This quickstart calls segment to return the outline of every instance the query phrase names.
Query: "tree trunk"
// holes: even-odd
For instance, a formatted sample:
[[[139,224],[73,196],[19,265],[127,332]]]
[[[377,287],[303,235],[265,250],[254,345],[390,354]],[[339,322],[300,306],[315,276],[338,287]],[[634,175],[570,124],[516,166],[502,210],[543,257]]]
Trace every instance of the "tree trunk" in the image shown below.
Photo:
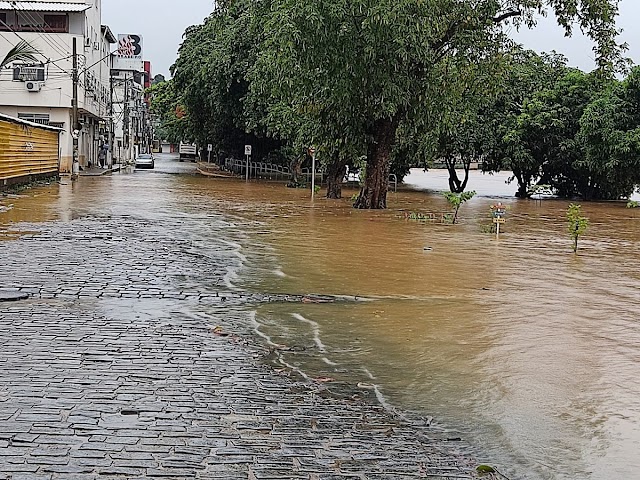
[[[387,206],[386,200],[389,182],[390,166],[390,159],[393,146],[396,137],[396,133],[399,123],[397,118],[378,119],[373,126],[373,140],[368,146],[366,165],[366,173],[363,187],[362,187],[358,198],[354,204],[354,208],[363,209],[385,209]]]
[[[462,193],[465,191],[468,181],[469,177],[470,165],[470,160],[463,159],[464,171],[465,175],[463,180],[460,180],[457,174],[456,168],[456,164],[455,159],[445,158],[445,164],[449,173],[449,188],[452,193]]]
[[[327,192],[326,197],[330,199],[338,199],[342,198],[342,188],[343,180],[346,174],[346,162],[336,158],[328,165],[327,176]]]
[[[299,187],[301,185],[300,178],[302,174],[302,163],[305,159],[301,157],[297,157],[292,160],[289,165],[291,178],[288,186],[295,188]]]
[[[448,182],[449,184],[449,188],[452,193],[459,193],[458,188],[460,182],[457,176],[457,173],[455,169],[455,160],[450,157],[445,157],[445,164],[449,174]]]
[[[529,196],[528,189],[529,191],[529,182],[525,181],[525,176],[522,172],[513,170],[514,175],[518,182],[518,190],[516,194],[516,198],[528,198]]]

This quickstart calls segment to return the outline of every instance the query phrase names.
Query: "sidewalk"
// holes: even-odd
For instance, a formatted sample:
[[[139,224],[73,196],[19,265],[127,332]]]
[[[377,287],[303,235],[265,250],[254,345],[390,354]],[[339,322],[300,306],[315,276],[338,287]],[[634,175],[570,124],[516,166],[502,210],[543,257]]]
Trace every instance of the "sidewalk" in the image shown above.
[[[110,174],[119,171],[123,167],[119,164],[114,164],[111,168],[107,167],[103,168],[97,167],[84,168],[84,169],[80,171],[79,176],[101,176]]]

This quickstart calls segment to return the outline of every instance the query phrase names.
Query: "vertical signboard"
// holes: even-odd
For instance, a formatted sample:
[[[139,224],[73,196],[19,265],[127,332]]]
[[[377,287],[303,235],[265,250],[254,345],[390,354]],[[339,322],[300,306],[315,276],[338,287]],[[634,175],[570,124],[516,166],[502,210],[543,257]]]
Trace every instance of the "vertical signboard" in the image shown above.
[[[144,72],[143,51],[143,36],[136,34],[118,34],[118,46],[114,56],[114,63],[113,68],[117,70],[131,70],[139,72]]]
[[[141,35],[133,34],[120,34],[118,37],[118,45],[117,56],[127,58],[138,59],[142,59],[143,45],[143,39]]]

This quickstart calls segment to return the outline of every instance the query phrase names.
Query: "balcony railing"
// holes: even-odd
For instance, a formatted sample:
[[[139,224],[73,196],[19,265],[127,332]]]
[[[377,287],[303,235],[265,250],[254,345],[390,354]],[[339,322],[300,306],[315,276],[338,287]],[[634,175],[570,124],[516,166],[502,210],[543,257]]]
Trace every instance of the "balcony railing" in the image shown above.
[[[0,23],[0,31],[9,32],[7,31],[20,32],[25,32],[48,33],[69,33],[69,29],[68,26],[33,25],[14,25],[8,24],[9,29],[4,25]]]

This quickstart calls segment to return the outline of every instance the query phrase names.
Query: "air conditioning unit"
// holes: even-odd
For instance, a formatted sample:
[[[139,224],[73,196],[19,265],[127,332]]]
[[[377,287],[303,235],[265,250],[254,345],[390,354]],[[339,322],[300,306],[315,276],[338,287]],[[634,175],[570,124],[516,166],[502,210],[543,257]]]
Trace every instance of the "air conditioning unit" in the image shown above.
[[[42,86],[43,85],[39,82],[35,81],[29,81],[25,82],[25,87],[27,91],[32,92],[38,92],[41,90]]]

